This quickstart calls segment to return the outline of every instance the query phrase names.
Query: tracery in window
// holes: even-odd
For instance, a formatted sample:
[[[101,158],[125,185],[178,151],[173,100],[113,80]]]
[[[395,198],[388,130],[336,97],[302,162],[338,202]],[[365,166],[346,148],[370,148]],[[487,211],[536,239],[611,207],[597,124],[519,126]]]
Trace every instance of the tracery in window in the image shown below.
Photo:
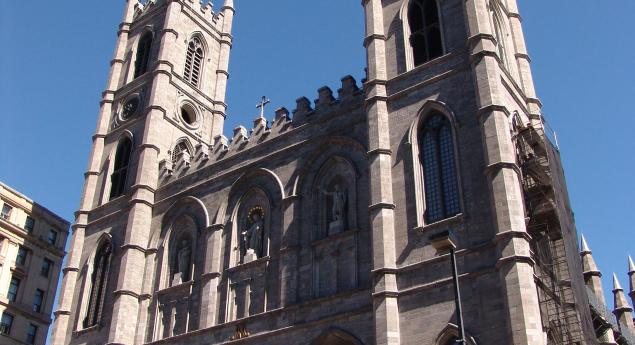
[[[443,54],[443,47],[441,31],[441,25],[439,17],[438,5],[436,0],[412,0],[409,5],[408,10],[408,21],[410,32],[409,40],[413,55],[414,65],[415,67],[440,56]]]
[[[98,248],[94,258],[92,272],[90,293],[88,303],[87,315],[83,321],[84,328],[95,326],[99,321],[101,316],[108,283],[110,265],[112,253],[112,243],[108,240],[104,240]]]
[[[192,85],[198,88],[200,80],[204,55],[204,51],[202,43],[198,37],[194,37],[189,43],[188,46],[185,65],[184,74],[184,79]]]
[[[182,153],[187,153],[185,154],[191,155],[191,152],[187,143],[185,140],[181,140],[181,141],[177,143],[172,151],[172,161],[175,165],[177,163]]]
[[[425,194],[425,217],[426,223],[431,223],[457,215],[460,211],[460,201],[454,149],[454,140],[450,121],[442,114],[434,111],[419,129],[420,161],[422,165]]]
[[[110,198],[112,199],[122,195],[124,193],[128,170],[132,147],[132,142],[128,137],[122,139],[118,145],[115,157],[114,168],[111,177],[111,185]]]
[[[138,45],[135,64],[135,68],[134,79],[146,73],[148,68],[153,38],[151,32],[146,32],[141,38]]]

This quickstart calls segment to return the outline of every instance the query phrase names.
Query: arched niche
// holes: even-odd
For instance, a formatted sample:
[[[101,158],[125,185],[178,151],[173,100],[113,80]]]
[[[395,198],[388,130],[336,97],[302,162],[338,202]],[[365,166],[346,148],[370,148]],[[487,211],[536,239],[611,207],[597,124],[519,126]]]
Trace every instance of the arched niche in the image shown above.
[[[172,204],[162,219],[160,230],[154,233],[149,244],[149,248],[157,248],[157,255],[155,259],[157,263],[158,279],[156,290],[162,289],[192,280],[202,273],[203,261],[204,255],[198,255],[204,248],[200,235],[203,230],[209,227],[209,214],[204,204],[198,199],[194,197],[185,197]],[[179,272],[179,255],[182,263],[186,258],[187,247],[189,247],[190,255],[190,264],[181,266],[189,266],[188,270],[182,267],[184,272]],[[182,274],[177,276],[178,273],[187,273],[185,278]],[[188,242],[186,246],[184,241]]]
[[[313,187],[313,198],[316,212],[315,216],[318,227],[314,238],[319,239],[338,234],[345,231],[357,228],[357,175],[356,170],[351,162],[340,156],[332,156],[321,166]]]
[[[272,211],[271,210],[271,203],[267,194],[260,188],[254,187],[244,194],[236,206],[232,217],[234,248],[238,248],[238,252],[236,258],[235,264],[244,264],[268,256],[269,252]]]
[[[355,337],[349,333],[345,331],[338,329],[332,329],[327,331],[322,334],[317,338],[311,342],[311,345],[363,345],[363,343]]]

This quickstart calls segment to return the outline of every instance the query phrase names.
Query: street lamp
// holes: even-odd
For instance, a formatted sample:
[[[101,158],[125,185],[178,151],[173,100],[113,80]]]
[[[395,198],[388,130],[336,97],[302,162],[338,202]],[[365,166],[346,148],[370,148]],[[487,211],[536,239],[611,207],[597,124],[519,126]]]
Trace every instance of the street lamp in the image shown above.
[[[455,344],[466,344],[465,332],[464,327],[462,308],[460,293],[459,279],[458,274],[456,260],[456,245],[452,238],[452,234],[448,231],[445,231],[438,234],[433,235],[429,238],[432,245],[439,254],[444,254],[448,252],[450,253],[455,296],[455,300],[457,319],[459,334],[459,339],[455,341]]]

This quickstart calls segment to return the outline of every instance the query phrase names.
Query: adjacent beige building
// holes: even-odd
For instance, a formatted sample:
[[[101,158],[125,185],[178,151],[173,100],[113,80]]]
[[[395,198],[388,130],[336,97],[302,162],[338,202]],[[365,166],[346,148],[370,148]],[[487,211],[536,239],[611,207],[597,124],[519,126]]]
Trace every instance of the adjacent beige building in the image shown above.
[[[45,344],[48,328],[51,323],[51,315],[58,280],[60,273],[69,226],[68,222],[17,191],[0,182],[0,344],[6,345],[23,344]]]

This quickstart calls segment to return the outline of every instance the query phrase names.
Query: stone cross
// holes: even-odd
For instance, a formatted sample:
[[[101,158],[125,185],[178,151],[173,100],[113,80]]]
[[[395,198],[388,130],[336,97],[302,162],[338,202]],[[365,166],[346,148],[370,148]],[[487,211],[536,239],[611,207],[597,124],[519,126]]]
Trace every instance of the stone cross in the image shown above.
[[[265,106],[271,102],[266,96],[263,96],[260,102],[258,103],[257,108],[260,109],[260,118],[264,118],[265,116]]]

